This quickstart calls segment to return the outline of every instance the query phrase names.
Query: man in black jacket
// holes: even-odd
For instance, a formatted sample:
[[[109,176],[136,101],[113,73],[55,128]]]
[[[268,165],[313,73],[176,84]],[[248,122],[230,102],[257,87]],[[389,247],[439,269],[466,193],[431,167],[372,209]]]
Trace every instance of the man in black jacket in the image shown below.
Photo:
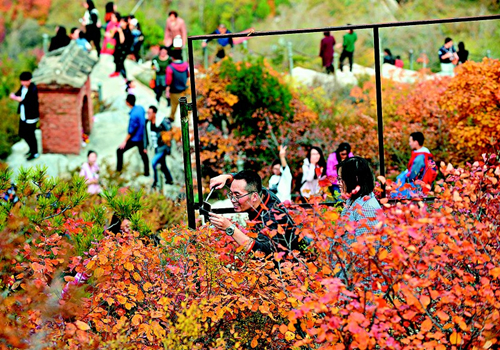
[[[19,132],[19,136],[25,140],[29,147],[29,151],[26,155],[28,156],[28,161],[39,157],[37,141],[35,135],[36,125],[39,119],[39,107],[38,92],[35,84],[31,82],[32,76],[31,72],[23,72],[20,76],[21,88],[15,93],[11,93],[10,98],[18,102],[19,102],[18,113],[20,115]]]
[[[267,255],[277,252],[289,252],[295,250],[300,251],[298,236],[294,235],[295,225],[293,220],[286,209],[275,194],[262,187],[262,180],[256,172],[249,170],[244,170],[234,175],[225,174],[210,179],[210,188],[223,188],[226,184],[230,185],[230,192],[228,196],[231,201],[236,212],[245,212],[249,214],[248,229],[254,233],[248,234],[244,232],[224,216],[210,213],[210,223],[218,229],[223,230],[239,244],[245,247],[248,253],[252,251],[260,251]]]

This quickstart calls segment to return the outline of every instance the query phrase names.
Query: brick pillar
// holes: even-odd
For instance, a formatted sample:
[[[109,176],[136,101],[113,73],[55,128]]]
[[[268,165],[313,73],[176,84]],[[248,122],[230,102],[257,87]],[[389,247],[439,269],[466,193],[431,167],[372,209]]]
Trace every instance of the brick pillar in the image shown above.
[[[80,154],[82,138],[82,130],[89,134],[93,125],[93,116],[90,80],[87,80],[84,86],[81,89],[64,86],[54,85],[38,85],[40,108],[40,126],[42,133],[42,143],[43,153],[76,154]],[[82,112],[85,107],[85,113]]]

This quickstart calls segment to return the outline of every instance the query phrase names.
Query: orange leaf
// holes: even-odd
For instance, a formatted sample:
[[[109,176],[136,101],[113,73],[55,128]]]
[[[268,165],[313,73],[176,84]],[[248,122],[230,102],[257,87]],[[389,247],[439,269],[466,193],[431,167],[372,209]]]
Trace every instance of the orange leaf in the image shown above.
[[[489,271],[491,272],[489,272],[491,276],[493,276],[494,279],[497,279],[500,275],[500,267],[496,267],[498,268],[495,268],[491,270]]]
[[[461,342],[461,338],[460,333],[454,332],[450,335],[450,343],[453,345],[459,345]]]
[[[422,333],[425,333],[431,330],[433,326],[433,325],[432,321],[428,318],[427,317],[424,321],[423,323],[422,321],[421,327],[420,329]]]
[[[257,337],[256,335],[252,340],[251,344],[250,344],[252,348],[254,348],[258,346],[258,342]]]
[[[449,315],[443,311],[438,311],[436,315],[443,321],[445,321],[449,320]]]
[[[288,331],[288,327],[284,324],[280,325],[279,329],[282,334],[284,334]]]
[[[142,321],[142,319],[143,319],[141,315],[136,314],[132,319],[132,323],[134,326],[138,326]]]

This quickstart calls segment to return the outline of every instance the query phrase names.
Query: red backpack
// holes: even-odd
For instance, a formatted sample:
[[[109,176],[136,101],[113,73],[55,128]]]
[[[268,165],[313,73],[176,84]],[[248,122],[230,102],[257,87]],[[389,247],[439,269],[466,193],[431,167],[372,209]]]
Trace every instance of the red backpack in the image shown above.
[[[412,152],[412,155],[408,164],[408,169],[410,172],[414,161],[416,157],[420,155],[424,155],[425,157],[424,163],[425,165],[424,169],[417,175],[417,179],[421,180],[427,184],[432,185],[436,178],[438,173],[438,168],[433,158],[432,154],[424,152]],[[411,175],[409,172],[407,176]]]

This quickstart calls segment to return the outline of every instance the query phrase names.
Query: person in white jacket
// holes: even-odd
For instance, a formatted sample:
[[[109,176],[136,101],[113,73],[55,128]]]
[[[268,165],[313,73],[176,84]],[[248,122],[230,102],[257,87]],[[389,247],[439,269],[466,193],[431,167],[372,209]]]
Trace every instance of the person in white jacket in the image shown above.
[[[312,146],[309,151],[306,159],[305,157],[302,169],[303,173],[302,180],[302,185],[300,189],[301,195],[306,199],[313,195],[320,194],[321,188],[318,181],[326,176],[326,162],[321,149],[316,146]]]
[[[269,190],[275,193],[282,203],[284,203],[287,201],[291,202],[291,195],[292,175],[289,167],[286,160],[286,154],[287,146],[280,145],[279,150],[279,160],[277,159],[273,162],[272,166],[272,170],[273,174],[269,181]]]

